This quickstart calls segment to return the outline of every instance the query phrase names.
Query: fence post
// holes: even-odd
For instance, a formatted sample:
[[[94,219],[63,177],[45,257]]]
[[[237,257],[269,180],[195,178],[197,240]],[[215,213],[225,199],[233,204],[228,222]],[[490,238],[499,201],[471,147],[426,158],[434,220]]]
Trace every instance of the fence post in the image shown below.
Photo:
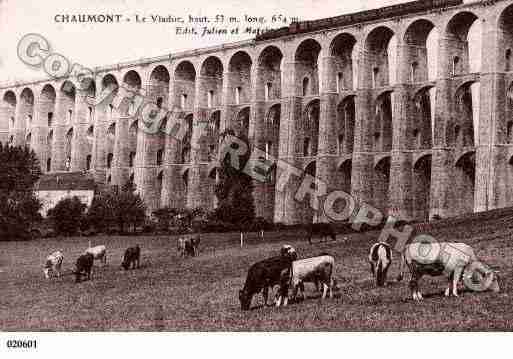
[[[242,249],[243,246],[243,233],[241,230],[240,235],[240,245]]]

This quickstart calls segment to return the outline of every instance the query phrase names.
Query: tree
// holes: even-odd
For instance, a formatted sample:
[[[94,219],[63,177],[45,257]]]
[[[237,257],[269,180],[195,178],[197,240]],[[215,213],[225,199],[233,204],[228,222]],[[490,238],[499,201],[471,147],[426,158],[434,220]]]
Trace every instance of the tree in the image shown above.
[[[56,206],[48,211],[48,217],[52,220],[54,227],[54,231],[58,234],[69,236],[77,234],[78,230],[79,230],[84,219],[85,213],[87,206],[77,197],[75,196],[71,198],[66,198],[59,201]]]
[[[38,161],[34,152],[27,147],[4,145],[0,142],[0,240],[30,239],[30,232],[34,224],[42,219],[39,211],[41,208],[41,204],[34,194],[34,185],[40,177],[41,173]]]
[[[158,225],[159,230],[163,231],[167,231],[169,228],[172,222],[179,213],[179,212],[180,211],[175,208],[167,207],[163,207],[165,208],[160,208],[156,210],[152,213],[155,218],[156,218]]]
[[[140,196],[135,191],[133,184],[128,183],[120,190],[113,188],[99,194],[93,199],[93,202],[88,212],[88,221],[99,231],[104,231],[114,225],[117,225],[120,233],[125,233],[125,225],[132,225],[134,231],[137,226],[143,223],[146,219],[146,207]]]
[[[239,169],[232,166],[232,159],[228,156],[220,159],[219,178],[215,193],[219,201],[219,206],[215,212],[217,219],[221,221],[238,225],[241,227],[253,220],[255,216],[255,211],[253,195],[254,184],[252,178],[242,171],[250,158],[250,150],[247,153],[239,158]],[[233,130],[226,130],[221,136],[223,141],[228,136],[234,136]],[[248,138],[238,138],[245,143],[248,149],[249,147]]]

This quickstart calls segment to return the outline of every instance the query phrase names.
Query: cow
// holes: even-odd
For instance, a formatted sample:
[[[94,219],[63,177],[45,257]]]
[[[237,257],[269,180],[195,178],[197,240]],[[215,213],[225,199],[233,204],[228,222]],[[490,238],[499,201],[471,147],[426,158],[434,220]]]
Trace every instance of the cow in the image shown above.
[[[369,255],[368,259],[371,267],[371,274],[375,277],[377,286],[382,287],[386,285],[387,273],[389,268],[392,263],[392,252],[391,248],[388,244],[383,242],[379,242],[374,244],[370,249]]]
[[[46,261],[43,270],[44,275],[46,279],[50,279],[50,273],[54,273],[59,277],[60,277],[62,264],[64,257],[61,251],[56,251],[52,253],[46,258]]]
[[[77,283],[80,282],[82,274],[83,275],[87,275],[87,279],[89,280],[91,279],[92,269],[94,262],[94,256],[90,253],[85,253],[78,257],[77,261],[76,262],[76,267],[74,272],[75,276],[75,280]]]
[[[315,257],[297,260],[293,261],[289,271],[283,270],[281,274],[280,283],[280,290],[278,299],[276,301],[276,306],[280,306],[282,302],[285,307],[288,303],[288,297],[289,287],[293,290],[292,298],[296,299],[298,291],[300,289],[304,298],[304,283],[310,282],[316,284],[320,283],[323,288],[322,299],[325,299],[329,290],[329,298],[333,297],[334,280],[333,278],[334,262],[334,257],[327,255]]]
[[[189,256],[193,256],[191,257],[197,256],[199,252],[200,237],[199,233],[195,235],[186,235],[188,236],[178,238],[177,243],[177,250],[180,256],[182,257]]]
[[[325,240],[326,238],[330,238],[334,241],[336,241],[336,234],[332,225],[328,223],[313,223],[308,226],[307,231],[307,235],[309,244],[312,244],[312,238],[313,236],[317,236],[321,237],[321,241]]]
[[[137,244],[135,247],[130,247],[125,250],[123,261],[121,265],[125,270],[128,270],[132,265],[132,269],[139,268],[140,264],[140,248]]]
[[[402,252],[402,259],[400,267],[400,274],[398,280],[402,280],[404,269],[406,264],[410,270],[411,278],[409,285],[412,294],[413,300],[418,301],[423,299],[418,283],[420,279],[423,275],[438,276],[445,275],[448,280],[448,286],[445,292],[445,297],[451,295],[458,297],[457,285],[463,276],[466,285],[472,290],[490,290],[494,292],[499,292],[500,290],[497,279],[496,272],[485,266],[478,260],[472,247],[464,243],[449,243],[445,242],[435,243],[428,243],[416,242],[406,246]]]
[[[88,248],[84,253],[85,254],[89,253],[93,256],[94,260],[100,260],[103,265],[106,265],[107,261],[107,257],[106,246],[104,245],[99,245],[97,246]]]
[[[281,251],[280,255],[263,260],[252,265],[249,269],[243,289],[239,291],[239,300],[241,304],[241,309],[246,311],[250,309],[252,299],[254,295],[261,291],[263,296],[265,305],[268,306],[268,298],[269,288],[281,284],[282,276],[282,271],[290,271],[292,260],[296,256],[295,249],[292,253],[287,250],[286,252]]]

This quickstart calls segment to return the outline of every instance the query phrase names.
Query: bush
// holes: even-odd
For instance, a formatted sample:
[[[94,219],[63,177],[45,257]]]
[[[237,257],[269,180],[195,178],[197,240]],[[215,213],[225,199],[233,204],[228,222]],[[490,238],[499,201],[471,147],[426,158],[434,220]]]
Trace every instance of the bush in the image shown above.
[[[48,216],[52,222],[54,230],[57,234],[69,236],[77,234],[82,224],[87,206],[83,203],[82,203],[78,197],[74,196],[75,197],[64,199],[58,202],[56,206],[48,211]]]

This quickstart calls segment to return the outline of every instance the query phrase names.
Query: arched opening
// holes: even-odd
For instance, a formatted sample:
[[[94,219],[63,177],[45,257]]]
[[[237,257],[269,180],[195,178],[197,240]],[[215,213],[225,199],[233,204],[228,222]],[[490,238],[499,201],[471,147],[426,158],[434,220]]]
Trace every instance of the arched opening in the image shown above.
[[[431,149],[432,145],[432,124],[431,93],[429,88],[425,88],[417,93],[414,98],[414,120],[412,124],[412,133],[413,149],[419,150],[422,149]]]
[[[321,50],[321,45],[316,41],[312,39],[306,39],[298,47],[295,54],[296,68],[296,77],[300,82],[295,85],[303,89],[302,96],[310,96],[319,94],[319,57]]]
[[[180,146],[178,146],[179,153],[178,156],[182,164],[190,163],[191,159],[191,145],[193,125],[193,116],[194,115],[190,114],[185,117],[185,121],[187,124],[187,132],[183,138],[180,142]]]
[[[116,110],[112,105],[112,100],[116,95],[118,91],[119,86],[116,78],[111,74],[106,74],[102,79],[102,93],[99,98],[105,99],[100,103],[104,104],[104,110],[106,113],[108,120],[113,120],[115,116],[114,115]]]
[[[251,98],[251,73],[252,61],[249,55],[245,52],[239,51],[232,56],[229,63],[230,82],[228,86],[229,95],[228,100],[238,105],[242,103],[249,103]]]
[[[413,167],[413,182],[412,186],[413,192],[413,218],[423,221],[429,220],[430,202],[431,178],[431,166],[432,160],[431,155],[425,155],[416,161]]]
[[[170,75],[166,67],[162,65],[159,65],[151,72],[150,77],[148,93],[147,95],[155,101],[156,105],[159,109],[168,107],[168,98],[170,86]],[[159,130],[157,134],[151,135],[149,137],[158,136],[155,140],[146,141],[137,145],[132,149],[135,153],[138,149],[147,153],[153,153],[157,152],[156,163],[154,161],[151,157],[144,156],[141,158],[145,160],[150,159],[152,160],[148,163],[143,163],[144,166],[153,165],[161,166],[163,163],[163,149],[165,146],[166,138],[165,134],[167,123],[167,117],[159,118],[163,116],[158,117],[159,122]],[[142,140],[147,137],[143,135],[138,140]]]
[[[376,101],[375,110],[374,133],[374,152],[389,152],[392,148],[392,103],[391,98],[392,92],[385,92],[378,97]]]
[[[114,153],[108,153],[107,158],[107,168],[110,169],[112,168],[113,154]]]
[[[129,152],[129,156],[128,160],[129,164],[129,168],[134,166],[135,158],[131,158],[131,154],[133,153],[137,153],[138,132],[139,122],[138,120],[133,120],[129,128],[128,135],[128,145],[126,150]],[[150,135],[153,136],[157,136],[155,135]]]
[[[8,91],[3,94],[2,103],[1,107],[3,107],[5,121],[1,121],[4,119],[0,119],[0,142],[4,141],[5,142],[9,142],[8,138],[10,137],[10,133],[14,132],[14,120],[16,111],[16,107],[17,101],[16,96],[13,91]],[[2,132],[5,134],[2,139]]]
[[[469,213],[473,213],[474,211],[475,168],[475,152],[471,151],[461,156],[456,163],[455,168],[454,175],[453,198],[454,207],[453,212],[455,215]]]
[[[39,124],[41,125],[47,124],[48,129],[52,128],[56,102],[56,92],[54,87],[50,84],[46,84],[43,88],[40,95],[38,103],[38,117],[42,123]],[[47,157],[48,159],[52,156],[51,151],[52,142],[48,142],[48,136],[47,136],[46,148],[41,156],[42,163],[45,163]],[[42,122],[46,119],[46,123]]]
[[[182,177],[182,195],[184,206],[185,207],[187,202],[189,187],[189,170],[187,169],[183,172]]]
[[[89,171],[91,170],[92,158],[92,154],[91,156],[90,154],[86,156],[86,170]]]
[[[317,99],[310,102],[306,107],[303,114],[303,157],[310,157],[317,156],[318,146],[319,127],[320,105],[320,101]]]
[[[51,158],[48,158],[46,162],[46,171],[47,173],[51,172]]]
[[[135,162],[136,152],[132,152],[134,151],[130,152],[129,157],[129,167],[132,168],[134,167]]]
[[[209,56],[203,63],[201,70],[201,84],[200,88],[201,94],[200,103],[203,107],[214,108],[220,107],[222,104],[223,76],[224,68],[223,70],[223,65],[220,59],[214,56]]]
[[[207,136],[207,149],[208,153],[207,156],[209,162],[217,158],[218,149],[220,132],[221,111],[214,111],[210,117]]]
[[[437,30],[432,22],[424,19],[420,19],[413,22],[408,28],[404,36],[404,41],[406,45],[403,49],[406,53],[403,55],[408,59],[410,66],[409,83],[420,83],[435,80],[437,75],[438,47],[438,41],[439,35]]]
[[[475,106],[473,99],[472,83],[463,84],[456,92],[455,99],[455,111],[454,124],[455,132],[453,142],[454,147],[473,147],[475,142],[474,131]]]
[[[392,30],[384,26],[380,26],[372,30],[365,41],[365,58],[364,63],[366,67],[364,73],[367,77],[365,79],[364,87],[377,88],[395,84],[395,65],[397,50],[397,41]]]
[[[244,107],[237,115],[237,119],[234,127],[236,128],[236,133],[239,138],[248,139],[249,137],[250,115],[250,107]]]
[[[158,166],[162,166],[163,162],[163,155],[164,151],[163,149],[159,149],[156,154],[156,165]]]
[[[503,134],[504,139],[503,139],[502,143],[511,144],[513,143],[513,82],[509,88],[506,94],[506,100],[505,119],[503,123],[506,122],[505,126],[506,128],[501,131],[504,135]]]
[[[181,110],[191,110],[194,106],[195,85],[196,81],[196,71],[193,64],[188,61],[183,61],[176,67],[174,75],[174,79],[173,83],[175,88],[175,104],[178,105],[179,103]]]
[[[356,80],[356,68],[353,64],[357,63],[354,52],[356,40],[351,34],[343,33],[336,36],[330,47],[331,51],[331,56],[334,56],[336,60],[336,66],[335,70],[337,74],[337,92],[341,92],[343,90],[351,90],[355,88]]]
[[[94,140],[94,127],[92,124],[88,129],[86,133],[86,137],[89,143],[92,143]]]
[[[158,204],[160,204],[162,196],[163,185],[164,171],[159,171],[158,175],[157,176],[155,186],[156,186],[155,191],[155,192],[157,195],[156,202],[155,204],[157,208],[161,206]]]
[[[258,99],[264,99],[264,101],[270,101],[281,98],[281,82],[282,76],[281,65],[283,58],[282,52],[276,46],[269,46],[264,49],[261,54],[258,61],[258,81],[256,82]]]
[[[28,146],[31,147],[32,145],[32,137],[31,133],[28,133],[25,139],[25,143],[27,147]]]
[[[512,56],[513,42],[513,5],[509,5],[502,13],[499,18],[498,24],[499,46],[500,51],[504,51],[503,56],[499,56],[499,60],[503,58],[504,63],[499,62],[498,67],[500,69],[504,69],[504,71],[509,72],[513,71],[513,60]]]
[[[66,134],[65,143],[65,150],[64,148],[66,162],[65,163],[65,169],[70,172],[71,168],[72,148],[74,132],[73,128],[70,128]]]
[[[337,108],[338,146],[338,151],[339,155],[345,154],[353,152],[354,136],[355,114],[355,101],[353,96],[352,96],[345,99],[339,104]]]
[[[390,157],[388,156],[381,159],[376,165],[374,169],[373,188],[373,201],[372,205],[376,208],[380,210],[385,214],[388,214],[389,200],[390,167]]]
[[[337,175],[337,188],[335,189],[343,191],[348,194],[352,193],[351,192],[351,177],[352,165],[352,161],[353,160],[349,159],[343,162],[338,168]]]
[[[58,111],[60,108],[61,112],[57,114],[57,122],[62,121],[61,124],[72,125],[73,121],[73,117],[75,108],[76,94],[76,89],[74,84],[69,81],[65,81],[62,85],[60,91],[60,95]]]
[[[33,91],[29,88],[24,88],[20,95],[19,102],[17,105],[18,117],[15,118],[15,130],[20,131],[19,137],[15,136],[15,142],[17,142],[16,139],[18,137],[20,142],[25,142],[25,135],[24,131],[28,128],[29,118],[32,119],[34,110],[34,96]],[[18,145],[23,143],[15,143]]]
[[[135,70],[130,70],[124,75],[123,80],[123,86],[126,91],[126,96],[119,105],[118,112],[123,116],[135,116],[138,111],[137,106],[135,102],[135,98],[139,93],[142,86],[142,81],[140,75]]]
[[[446,31],[446,35],[447,41],[450,41],[450,46],[447,46],[447,55],[452,62],[452,75],[455,76],[481,71],[481,35],[482,27],[480,21],[475,21],[479,18],[474,14],[470,12],[462,12],[455,15],[449,22]]]

